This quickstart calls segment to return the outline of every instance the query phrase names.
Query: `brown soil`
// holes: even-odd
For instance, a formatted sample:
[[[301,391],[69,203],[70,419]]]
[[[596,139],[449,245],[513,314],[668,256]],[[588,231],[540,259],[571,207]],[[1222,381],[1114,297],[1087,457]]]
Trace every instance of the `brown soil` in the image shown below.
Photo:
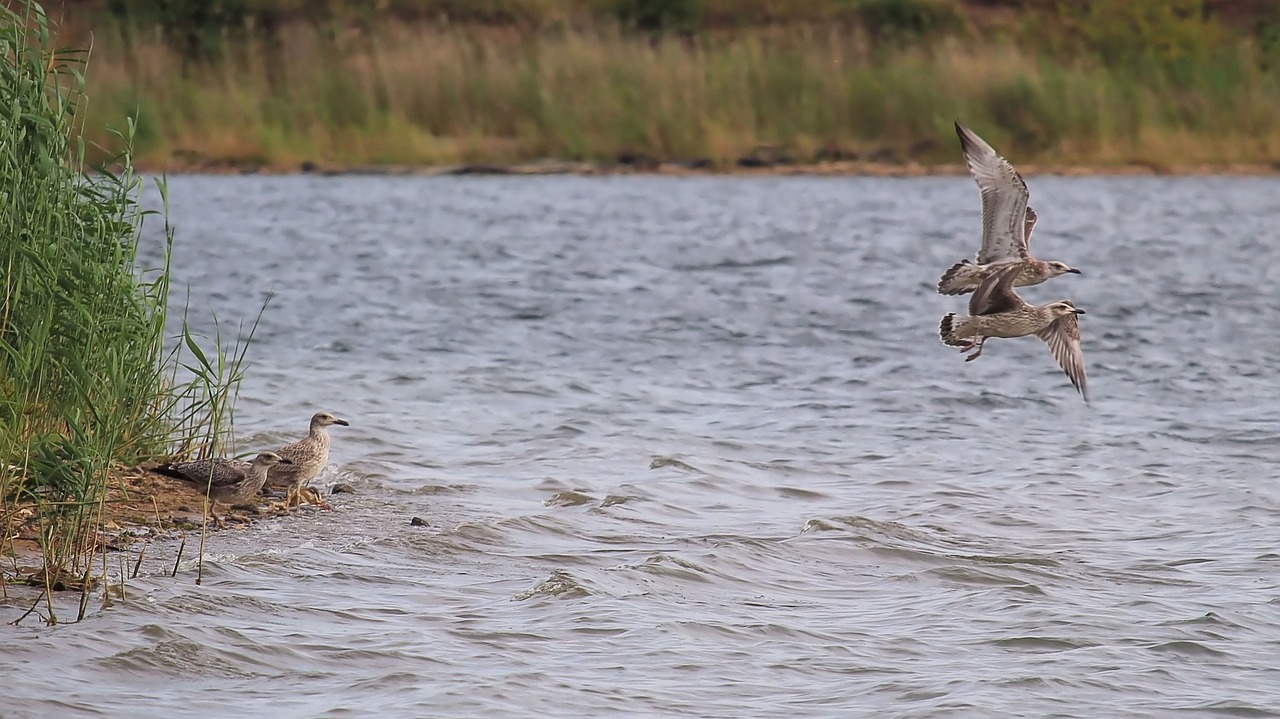
[[[199,526],[205,505],[205,496],[191,484],[149,471],[141,466],[123,471],[108,487],[104,508],[104,528],[112,532],[114,523],[118,527],[152,527],[162,529],[182,529],[192,525]],[[225,505],[218,504],[214,507],[216,515],[234,523],[242,524],[267,516],[278,516],[288,513],[271,505],[266,511],[260,510],[253,511],[239,505],[229,510]]]
[[[121,470],[110,481],[102,508],[102,521],[95,550],[122,551],[137,543],[156,538],[178,538],[201,529],[205,497],[190,484],[148,471],[140,466]],[[0,556],[10,557],[18,579],[44,585],[37,513],[32,506],[0,507],[9,518],[6,536],[0,537]],[[219,504],[211,508],[227,529],[233,530],[264,518],[286,516],[291,512],[278,500],[272,499],[253,507],[241,505],[232,508]],[[78,582],[59,582],[60,588],[78,588]],[[211,519],[208,525],[210,530],[222,529]]]

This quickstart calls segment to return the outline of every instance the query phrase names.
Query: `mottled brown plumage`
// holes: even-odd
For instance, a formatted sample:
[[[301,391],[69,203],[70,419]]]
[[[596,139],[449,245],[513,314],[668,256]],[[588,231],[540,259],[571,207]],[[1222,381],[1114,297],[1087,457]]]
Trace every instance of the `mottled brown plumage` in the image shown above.
[[[291,461],[273,452],[261,452],[250,462],[227,458],[217,458],[167,464],[154,468],[155,472],[194,484],[199,491],[207,491],[212,500],[226,504],[236,504],[250,500],[259,492],[267,478],[269,468],[287,465]]]
[[[970,300],[968,316],[960,317],[950,312],[941,319],[939,333],[943,342],[964,352],[975,350],[965,361],[971,361],[981,356],[983,344],[988,337],[1010,338],[1034,335],[1046,342],[1064,372],[1088,403],[1087,379],[1077,315],[1086,314],[1068,299],[1039,306],[1030,305],[1020,298],[1012,286],[1020,268],[1013,263],[998,269],[984,280]]]
[[[349,426],[350,423],[327,412],[318,412],[311,418],[308,435],[300,440],[275,450],[279,455],[292,461],[290,465],[275,465],[268,474],[267,480],[269,487],[284,488],[292,492],[305,485],[322,471],[328,462],[330,439],[327,427],[334,425]]]
[[[1018,171],[982,139],[957,121],[955,125],[969,170],[981,191],[983,229],[982,244],[976,256],[977,265],[965,259],[947,269],[938,283],[937,291],[947,296],[973,292],[981,282],[1006,263],[1014,262],[1020,264],[1020,271],[1013,281],[1014,287],[1035,285],[1063,274],[1080,272],[1061,262],[1038,260],[1029,253],[1029,241],[1037,220],[1036,212],[1028,206],[1029,191]]]

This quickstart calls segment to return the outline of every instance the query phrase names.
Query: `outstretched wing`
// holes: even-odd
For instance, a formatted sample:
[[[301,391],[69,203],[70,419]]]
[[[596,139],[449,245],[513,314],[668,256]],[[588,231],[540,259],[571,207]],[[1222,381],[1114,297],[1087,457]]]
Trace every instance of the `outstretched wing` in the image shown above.
[[[1029,259],[1025,224],[1029,190],[1017,170],[979,136],[957,121],[955,127],[969,171],[980,189],[983,227],[982,244],[977,256],[977,263],[986,264],[1011,259]]]
[[[1048,346],[1061,368],[1087,403],[1089,399],[1088,395],[1087,378],[1082,348],[1078,316],[1071,314],[1058,319],[1037,334]]]
[[[1022,268],[1019,262],[1008,262],[999,266],[981,282],[971,297],[969,303],[969,314],[973,316],[993,314],[1009,311],[1022,307],[1026,304],[1013,288],[1013,281]]]

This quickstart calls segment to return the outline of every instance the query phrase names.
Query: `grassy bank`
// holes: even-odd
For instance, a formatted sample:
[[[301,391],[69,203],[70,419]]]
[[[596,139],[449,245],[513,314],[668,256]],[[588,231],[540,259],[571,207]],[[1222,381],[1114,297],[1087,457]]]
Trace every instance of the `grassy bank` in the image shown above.
[[[207,356],[191,336],[181,337],[180,351],[167,348],[165,333],[169,310],[169,267],[140,268],[137,253],[144,214],[137,201],[141,181],[133,172],[127,132],[116,138],[123,151],[111,160],[119,174],[89,174],[77,133],[94,134],[83,124],[85,101],[82,84],[86,54],[54,51],[49,25],[38,6],[0,10],[0,104],[7,118],[0,125],[0,263],[4,268],[0,305],[0,537],[0,553],[8,553],[13,538],[34,537],[43,558],[43,570],[33,576],[46,590],[78,583],[87,592],[95,573],[95,556],[101,556],[97,577],[107,571],[100,534],[106,492],[120,468],[157,457],[217,451],[229,426],[230,402],[239,377],[239,358],[212,351]],[[0,569],[0,592],[16,574],[17,563]],[[51,599],[45,619],[57,621]]]
[[[869,21],[864,3],[783,3],[799,20],[728,27],[713,3],[703,6],[693,30],[637,30],[637,25],[610,21],[566,1],[521,4],[540,9],[534,20],[457,23],[388,14],[317,22],[275,16],[269,29],[226,30],[196,51],[162,27],[133,18],[103,17],[94,24],[95,72],[90,81],[94,125],[140,112],[136,159],[152,167],[257,166],[508,163],[550,158],[591,162],[701,160],[721,169],[760,155],[803,163],[851,157],[880,162],[955,162],[950,122],[961,117],[1022,162],[1073,165],[1273,163],[1280,156],[1280,47],[1262,22],[1229,25],[1192,0],[1081,4],[1070,12],[1050,3],[1006,12],[994,19],[959,14],[951,22]],[[800,13],[841,7],[860,9],[819,22]],[[112,137],[90,131],[93,143],[111,149]],[[467,7],[516,7],[495,1]]]

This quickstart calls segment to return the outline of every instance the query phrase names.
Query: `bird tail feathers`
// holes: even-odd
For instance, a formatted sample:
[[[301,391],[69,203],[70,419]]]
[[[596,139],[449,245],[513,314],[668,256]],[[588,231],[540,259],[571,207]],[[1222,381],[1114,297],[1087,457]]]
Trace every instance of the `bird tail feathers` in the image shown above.
[[[958,295],[974,291],[980,283],[982,278],[978,266],[966,259],[955,264],[944,272],[937,286],[938,293],[945,295]]]
[[[967,318],[957,318],[956,313],[948,313],[942,317],[939,327],[939,335],[942,342],[948,346],[957,347],[965,347],[971,343],[963,337],[967,336],[964,331]]]
[[[175,469],[170,465],[165,464],[150,469],[150,471],[177,479],[187,479],[186,476]]]

